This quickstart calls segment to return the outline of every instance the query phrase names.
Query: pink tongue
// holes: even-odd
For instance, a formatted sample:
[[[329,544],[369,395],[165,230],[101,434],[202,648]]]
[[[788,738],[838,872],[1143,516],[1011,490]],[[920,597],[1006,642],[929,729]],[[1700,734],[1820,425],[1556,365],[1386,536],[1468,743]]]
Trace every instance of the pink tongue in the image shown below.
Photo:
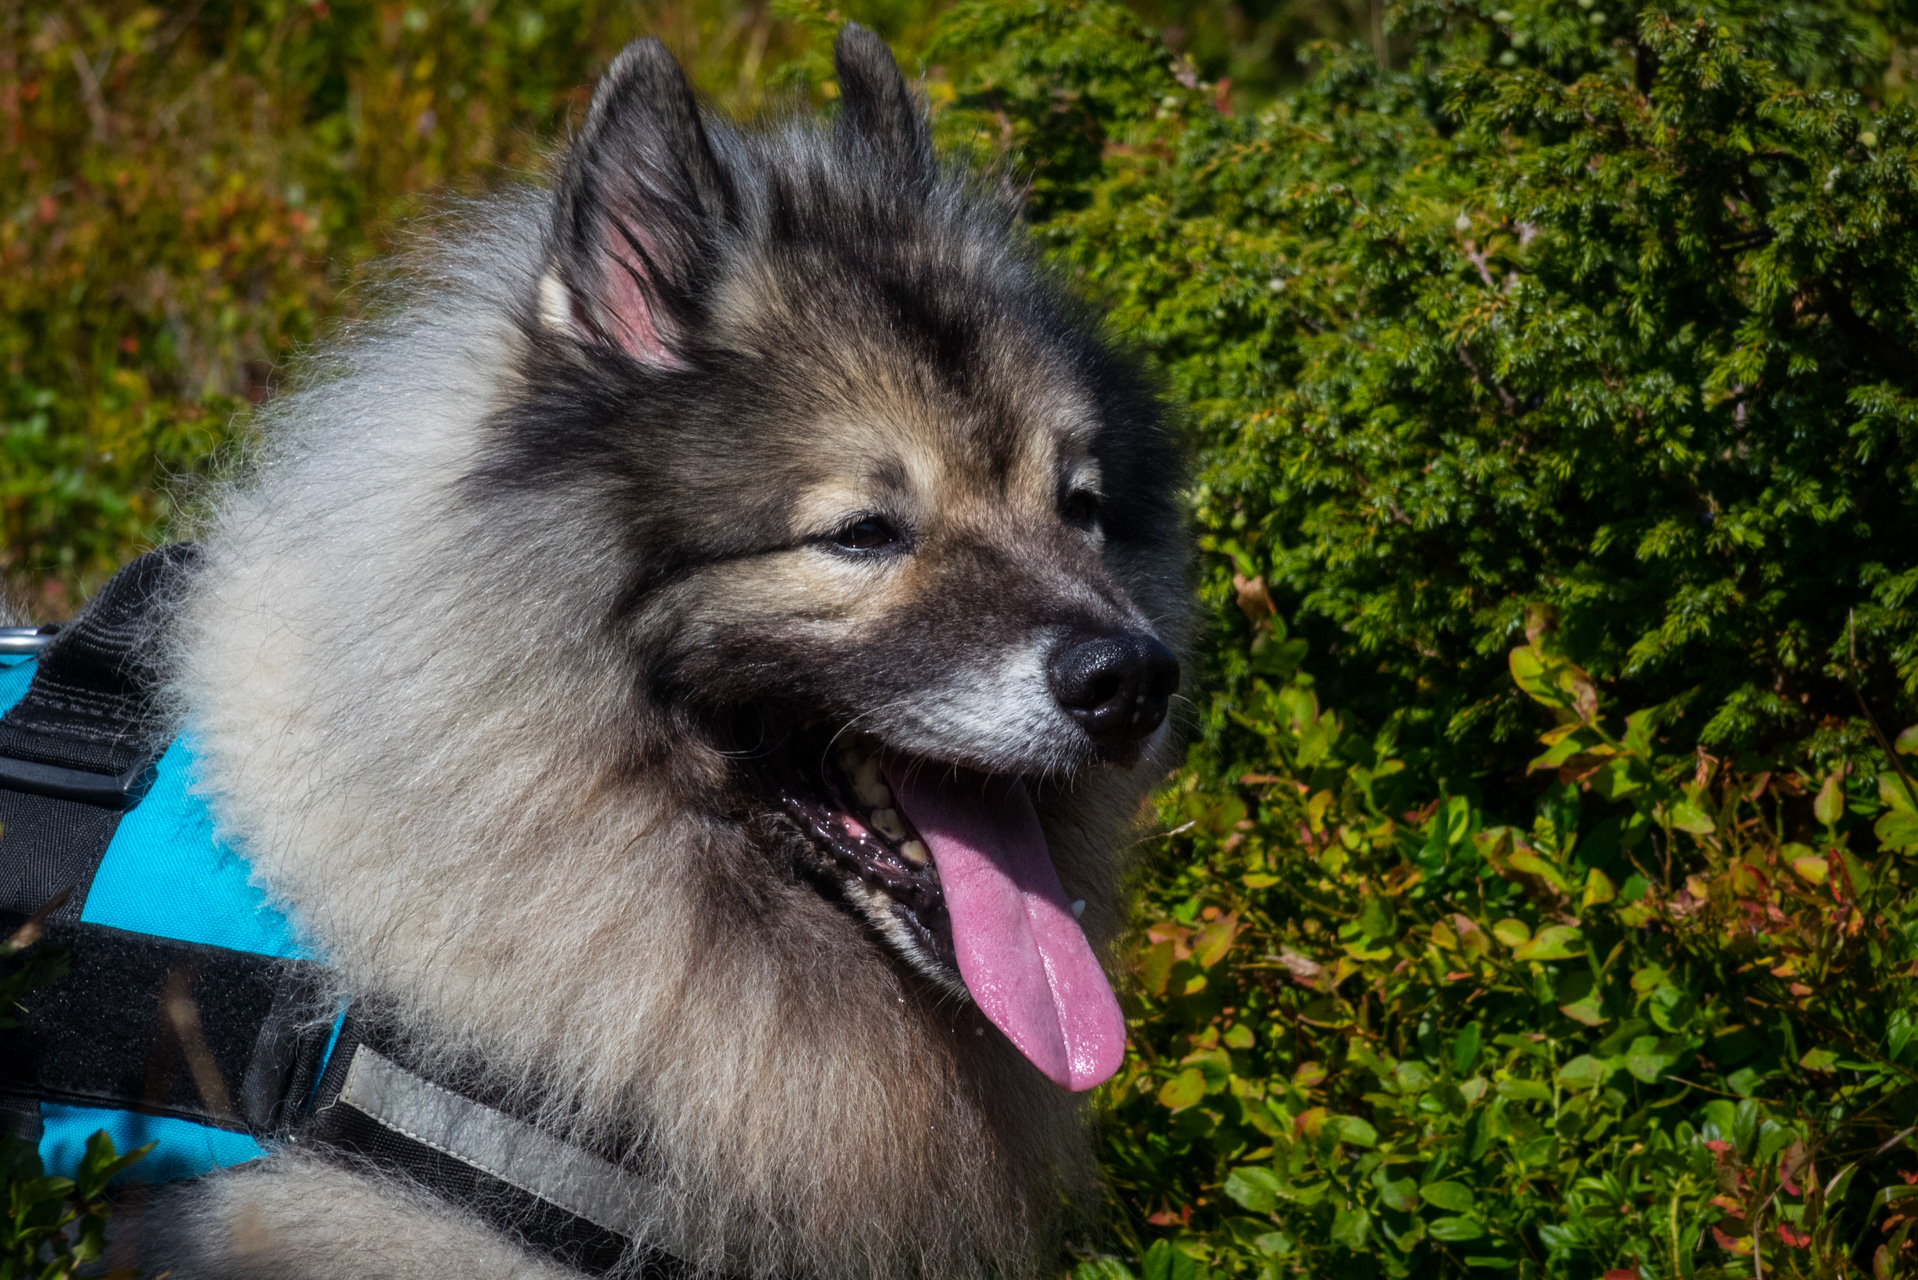
[[[884,772],[899,804],[927,842],[940,877],[954,937],[960,974],[979,1008],[1049,1079],[1071,1090],[1086,1090],[1113,1076],[1124,1058],[1125,1028],[1117,1001],[1065,898],[1029,795],[1019,781],[937,767],[888,766]]]

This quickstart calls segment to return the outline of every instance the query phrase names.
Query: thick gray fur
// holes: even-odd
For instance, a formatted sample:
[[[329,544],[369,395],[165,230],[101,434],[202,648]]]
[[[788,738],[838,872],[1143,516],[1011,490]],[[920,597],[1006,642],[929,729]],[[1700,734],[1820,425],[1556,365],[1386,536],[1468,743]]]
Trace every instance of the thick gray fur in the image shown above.
[[[836,129],[801,120],[750,132],[699,111],[665,50],[642,42],[614,63],[553,192],[521,192],[448,222],[444,251],[408,264],[402,305],[314,359],[301,387],[262,411],[259,455],[203,522],[204,564],[174,630],[172,699],[201,751],[201,777],[224,836],[249,851],[259,881],[326,954],[342,991],[387,1002],[420,1039],[426,1065],[477,1060],[552,1125],[624,1151],[652,1191],[634,1208],[648,1239],[717,1276],[813,1278],[1030,1276],[1054,1264],[1061,1226],[1090,1204],[1093,1167],[1081,1101],[1047,1082],[965,1002],[919,980],[861,916],[795,873],[795,842],[747,771],[736,731],[742,709],[794,705],[916,756],[1032,777],[1056,867],[1096,947],[1108,949],[1127,923],[1118,879],[1144,794],[1170,761],[1164,729],[1135,758],[1102,762],[1044,691],[1044,648],[1075,627],[1148,628],[1183,651],[1188,548],[1173,498],[1179,472],[1152,393],[1034,258],[1004,201],[932,160],[923,115],[877,37],[851,28],[839,48],[845,103]],[[123,1248],[181,1280],[559,1274],[481,1224],[410,1189],[291,1150],[166,1193],[128,1227]],[[831,549],[835,521],[883,508],[911,532],[912,556],[856,560]],[[1098,525],[1063,524],[1058,496],[1075,485],[1100,494]]]

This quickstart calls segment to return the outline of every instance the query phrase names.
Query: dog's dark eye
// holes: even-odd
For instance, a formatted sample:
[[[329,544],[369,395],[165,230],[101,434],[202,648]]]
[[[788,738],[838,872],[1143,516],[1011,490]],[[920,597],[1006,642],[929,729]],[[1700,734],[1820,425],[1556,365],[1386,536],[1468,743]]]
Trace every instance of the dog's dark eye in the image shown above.
[[[866,516],[848,525],[833,536],[834,545],[847,550],[866,551],[885,550],[899,545],[902,540],[899,530],[891,521],[879,516]]]
[[[1066,522],[1077,525],[1090,525],[1097,519],[1099,512],[1099,500],[1097,495],[1085,490],[1076,490],[1067,496],[1061,510],[1061,516]]]

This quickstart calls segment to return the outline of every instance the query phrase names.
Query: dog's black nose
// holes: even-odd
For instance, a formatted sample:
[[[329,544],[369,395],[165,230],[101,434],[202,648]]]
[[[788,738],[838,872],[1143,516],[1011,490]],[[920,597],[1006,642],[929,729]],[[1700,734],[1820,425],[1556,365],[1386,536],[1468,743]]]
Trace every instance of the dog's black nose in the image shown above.
[[[1068,637],[1054,653],[1049,668],[1050,685],[1059,703],[1102,747],[1126,746],[1148,735],[1164,721],[1170,696],[1177,690],[1180,679],[1179,666],[1173,654],[1155,637],[1137,632],[1109,632],[1097,634],[1078,633]]]

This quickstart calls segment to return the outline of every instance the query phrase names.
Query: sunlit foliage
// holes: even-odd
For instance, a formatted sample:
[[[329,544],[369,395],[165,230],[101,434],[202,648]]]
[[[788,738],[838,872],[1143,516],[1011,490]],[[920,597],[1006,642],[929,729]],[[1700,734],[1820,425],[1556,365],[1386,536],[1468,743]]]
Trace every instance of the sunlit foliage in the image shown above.
[[[1158,369],[1191,437],[1206,635],[1189,764],[1167,781],[1143,870],[1129,1065],[1106,1094],[1108,1223],[1082,1241],[1078,1280],[1220,1276],[1890,1276],[1914,1271],[1918,1124],[1918,796],[1908,775],[1918,716],[1918,127],[1905,103],[1913,27],[1893,5],[1412,0],[1403,6],[894,2],[864,11],[922,75],[941,141],[1024,185],[1029,215],[1058,262]],[[54,613],[163,525],[233,444],[297,347],[360,305],[368,262],[430,201],[536,172],[595,71],[628,34],[663,28],[709,93],[738,108],[834,98],[825,46],[846,12],[809,0],[761,8],[479,4],[203,6],[184,19],[132,5],[27,5],[0,17],[0,110],[5,110],[0,511],[9,578]]]
[[[1055,252],[1155,360],[1190,416],[1211,645],[1190,765],[1169,782],[1148,873],[1134,1059],[1113,1091],[1108,1171],[1119,1236],[1079,1277],[1204,1275],[1669,1277],[1907,1273],[1918,1178],[1918,1048],[1913,1035],[1918,808],[1893,732],[1916,716],[1918,269],[1911,113],[1901,105],[1904,30],[1864,12],[1812,6],[1676,11],[1581,4],[1414,4],[1396,14],[1407,61],[1387,71],[1368,50],[1328,51],[1300,91],[1246,112],[1173,61],[1146,75],[1148,39],[1125,13],[1093,5],[962,5],[942,38],[985,53],[957,84],[948,128],[994,121],[1022,148]]]

